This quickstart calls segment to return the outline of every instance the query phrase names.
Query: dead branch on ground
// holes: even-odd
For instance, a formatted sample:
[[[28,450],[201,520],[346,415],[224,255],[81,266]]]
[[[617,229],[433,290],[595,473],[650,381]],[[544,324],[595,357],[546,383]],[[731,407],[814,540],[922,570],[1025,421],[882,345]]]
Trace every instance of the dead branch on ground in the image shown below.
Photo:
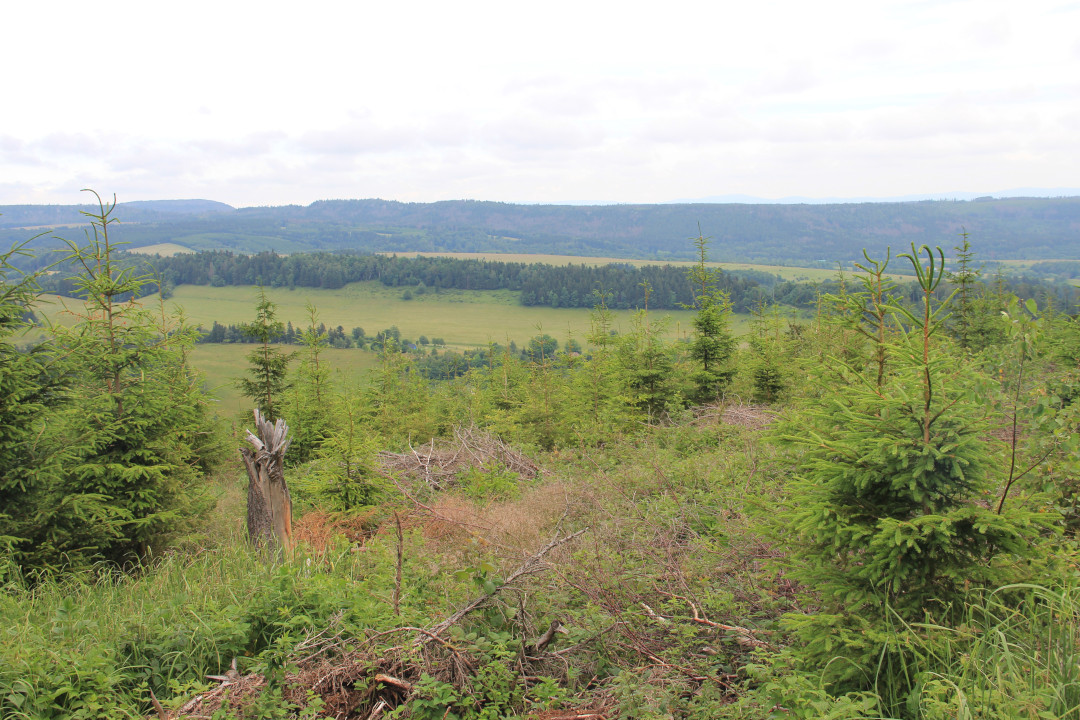
[[[438,636],[457,623],[467,615],[488,602],[501,591],[521,578],[538,572],[546,567],[545,556],[552,550],[584,534],[590,528],[586,527],[562,538],[556,537],[536,553],[528,558],[497,587],[493,593],[476,597],[460,609],[430,629],[430,635]],[[418,646],[427,642],[419,639],[414,644]]]

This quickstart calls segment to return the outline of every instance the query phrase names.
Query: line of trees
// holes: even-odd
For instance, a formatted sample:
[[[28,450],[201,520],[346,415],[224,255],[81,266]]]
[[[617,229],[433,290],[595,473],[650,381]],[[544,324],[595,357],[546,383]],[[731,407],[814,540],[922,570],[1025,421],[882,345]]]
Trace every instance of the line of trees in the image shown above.
[[[348,253],[317,253],[282,256],[268,251],[250,256],[221,250],[154,259],[151,269],[166,297],[176,285],[303,287],[338,289],[351,282],[377,281],[388,287],[401,288],[403,300],[448,289],[475,290],[509,290],[519,292],[519,302],[526,306],[592,308],[596,291],[604,292],[610,309],[633,309],[645,306],[644,286],[650,287],[649,308],[667,310],[692,306],[695,291],[684,267],[615,263],[602,266],[533,264],[440,257],[405,257]],[[839,284],[836,280],[820,283],[790,282],[761,271],[715,272],[715,286],[729,297],[734,313],[748,313],[763,305],[776,304],[805,309],[813,308],[821,294],[837,292]],[[1066,283],[1051,284],[1032,277],[995,278],[1002,291],[1067,309],[1074,305],[1077,291]],[[68,262],[41,279],[42,289],[64,295],[76,294],[78,268]],[[145,257],[118,253],[117,262],[124,267],[149,268]],[[913,281],[896,289],[913,300],[919,293]]]
[[[157,259],[152,264],[166,289],[185,284],[219,286],[313,287],[336,290],[351,282],[377,281],[388,287],[400,287],[411,296],[448,289],[520,291],[520,304],[559,307],[593,307],[593,292],[599,288],[608,294],[611,309],[632,309],[643,305],[642,283],[648,283],[653,290],[649,305],[658,309],[676,309],[693,303],[692,289],[683,268],[671,266],[616,264],[601,266],[573,265],[562,266],[436,257],[410,258],[384,255],[312,253],[284,256],[269,252],[248,256],[219,250]],[[754,279],[730,273],[718,273],[718,285],[731,296],[735,311],[747,311],[767,296],[760,283],[776,279],[764,273],[754,273]],[[66,296],[75,291],[74,267],[43,280],[46,289]],[[128,262],[142,265],[146,258],[131,256]]]

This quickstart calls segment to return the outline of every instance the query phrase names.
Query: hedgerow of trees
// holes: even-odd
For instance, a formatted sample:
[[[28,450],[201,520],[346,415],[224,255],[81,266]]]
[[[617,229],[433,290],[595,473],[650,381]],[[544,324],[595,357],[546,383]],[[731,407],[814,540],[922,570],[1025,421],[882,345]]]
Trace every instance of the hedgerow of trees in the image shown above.
[[[644,286],[650,287],[650,309],[677,309],[694,305],[695,287],[684,268],[671,266],[616,264],[601,266],[575,265],[560,266],[434,257],[406,257],[344,253],[315,253],[284,256],[269,252],[246,256],[222,250],[155,259],[152,271],[166,292],[182,284],[228,286],[307,287],[337,289],[350,282],[373,281],[408,292],[414,298],[448,289],[477,290],[505,289],[517,292],[521,305],[592,308],[595,290],[602,289],[610,309],[636,309],[644,306]],[[819,295],[838,292],[837,281],[814,283],[784,281],[765,272],[740,270],[732,272],[713,271],[716,290],[725,294],[734,313],[750,313],[762,305],[784,305],[804,309],[814,308]],[[1002,293],[1064,307],[1070,306],[1076,290],[1065,283],[1050,284],[1028,277],[997,277]],[[44,289],[64,295],[74,294],[76,266],[60,262],[41,282]],[[147,269],[145,257],[118,254],[118,264]],[[912,301],[919,293],[911,281],[903,289]],[[225,341],[241,341],[242,333],[231,333]],[[331,337],[331,342],[343,346],[345,338]]]

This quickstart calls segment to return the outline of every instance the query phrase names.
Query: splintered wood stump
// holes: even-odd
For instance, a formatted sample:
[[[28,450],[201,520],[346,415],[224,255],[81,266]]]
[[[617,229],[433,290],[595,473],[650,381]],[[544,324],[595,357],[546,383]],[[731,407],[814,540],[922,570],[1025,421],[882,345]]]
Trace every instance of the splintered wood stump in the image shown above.
[[[287,552],[292,548],[291,507],[291,497],[285,481],[283,459],[291,440],[288,436],[289,429],[284,419],[279,419],[273,424],[263,418],[259,410],[255,408],[254,415],[258,436],[247,430],[247,439],[254,448],[241,447],[240,452],[249,476],[248,501],[248,532],[250,541],[256,546],[271,549],[279,547]]]

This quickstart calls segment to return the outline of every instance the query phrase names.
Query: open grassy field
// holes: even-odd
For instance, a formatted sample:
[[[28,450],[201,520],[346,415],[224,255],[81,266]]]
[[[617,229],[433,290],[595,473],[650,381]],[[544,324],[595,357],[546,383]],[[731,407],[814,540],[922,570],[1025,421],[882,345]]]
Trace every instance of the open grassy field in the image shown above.
[[[1007,271],[1021,271],[1037,263],[1050,262],[1074,262],[1076,259],[1068,258],[1040,258],[1036,259],[1028,259],[1024,260],[1018,259],[1010,259],[995,261],[996,264]]]
[[[377,282],[354,283],[338,290],[303,288],[266,290],[276,305],[279,319],[299,329],[308,325],[306,305],[310,300],[319,310],[320,320],[330,327],[362,327],[370,335],[396,325],[404,337],[416,341],[420,335],[443,339],[447,345],[458,349],[515,341],[519,346],[541,332],[553,335],[562,345],[570,336],[585,344],[584,337],[590,326],[590,310],[520,306],[515,292],[450,290],[414,296],[413,300],[403,300],[401,288],[388,288]],[[166,309],[182,308],[191,322],[208,328],[215,320],[226,325],[250,321],[254,318],[257,289],[253,287],[217,287],[184,285],[177,288]],[[220,414],[230,418],[247,407],[234,386],[246,367],[245,355],[253,349],[251,344],[198,345],[192,356],[193,364],[206,375],[207,385],[219,400]],[[328,350],[328,358],[342,382],[358,380],[377,360],[375,353],[354,349]],[[690,334],[692,311],[663,311],[650,314],[653,322],[666,322],[666,336],[672,339]],[[64,305],[72,309],[78,306],[74,300],[44,297],[38,313],[64,324],[72,322],[72,315],[62,312]],[[632,311],[617,311],[613,328],[622,332],[630,330]],[[733,331],[738,335],[747,331],[749,316],[734,316]],[[152,294],[142,301],[156,309],[158,298]]]
[[[512,340],[520,344],[542,331],[563,342],[570,335],[582,341],[589,328],[590,309],[525,307],[518,304],[517,294],[511,291],[482,291],[450,290],[414,296],[412,300],[402,300],[402,289],[386,287],[376,282],[350,284],[338,290],[304,288],[267,290],[268,296],[278,306],[278,318],[299,328],[307,326],[306,303],[310,301],[318,308],[321,321],[330,327],[362,327],[369,335],[396,325],[404,337],[415,340],[421,335],[443,338],[449,346],[471,347]],[[257,289],[250,287],[179,286],[168,303],[171,307],[181,306],[193,322],[208,328],[215,320],[226,325],[253,320]],[[688,331],[693,313],[689,311],[666,311],[654,314],[654,318],[671,317],[668,335],[674,338]],[[630,325],[631,311],[616,312],[615,330],[627,330]],[[738,318],[734,332],[744,331],[746,318]]]
[[[446,257],[494,261],[548,264],[557,266],[582,264],[589,266],[599,266],[615,263],[638,266],[649,265],[667,265],[688,267],[697,264],[691,261],[645,260],[607,257],[592,257],[561,255],[452,252],[397,252],[392,254],[402,257]],[[732,271],[743,270],[754,270],[776,275],[787,281],[802,282],[813,282],[833,279],[836,275],[836,269],[812,268],[744,263],[732,263],[708,262],[708,266]]]
[[[206,387],[218,401],[216,409],[221,417],[232,418],[250,413],[251,401],[242,397],[236,387],[236,380],[243,376],[247,367],[246,355],[257,347],[250,344],[203,344],[196,346],[191,356],[192,364],[204,374]],[[326,349],[324,357],[332,369],[332,379],[339,388],[360,381],[369,369],[378,364],[378,357],[376,353],[364,350],[348,349]],[[296,346],[280,347],[284,352],[297,351]],[[298,362],[294,358],[293,367]]]
[[[185,246],[174,243],[160,243],[156,244],[133,248],[129,247],[123,248],[128,252],[143,255],[154,255],[164,257],[170,257],[179,254],[194,253],[195,251]]]

